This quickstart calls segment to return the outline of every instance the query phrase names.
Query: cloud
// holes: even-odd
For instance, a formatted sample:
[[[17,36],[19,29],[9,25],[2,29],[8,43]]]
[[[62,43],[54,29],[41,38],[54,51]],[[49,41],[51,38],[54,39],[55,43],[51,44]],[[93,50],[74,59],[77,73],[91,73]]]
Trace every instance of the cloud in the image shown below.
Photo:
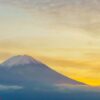
[[[63,84],[56,84],[55,86],[58,90],[63,91],[69,91],[67,90],[74,91],[91,91],[100,92],[100,87],[93,87],[86,85],[77,85]]]
[[[0,91],[9,90],[19,90],[24,88],[22,86],[12,85],[14,86],[6,85],[0,85]]]
[[[92,34],[96,35],[100,33],[100,28],[99,30],[100,24],[100,20],[99,18],[100,14],[99,12],[100,8],[99,4],[100,6],[100,0],[0,0],[0,2],[2,2],[7,4],[14,5],[27,10],[29,11],[29,10],[34,12],[34,10],[35,10],[40,13],[44,13],[44,11],[47,11],[49,16],[51,16],[52,20],[53,19],[58,21],[55,23],[62,25],[79,28],[81,28],[85,30],[90,32]],[[53,14],[55,18],[52,18],[51,14],[52,16]]]

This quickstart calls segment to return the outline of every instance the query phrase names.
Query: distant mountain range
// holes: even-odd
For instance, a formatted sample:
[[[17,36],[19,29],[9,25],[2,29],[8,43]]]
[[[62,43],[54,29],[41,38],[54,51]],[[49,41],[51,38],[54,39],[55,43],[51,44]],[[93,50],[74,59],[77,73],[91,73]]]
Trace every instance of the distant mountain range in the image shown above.
[[[44,84],[42,85],[49,84],[47,85],[52,84],[50,85],[57,84],[63,84],[80,85],[84,85],[83,83],[79,82],[64,76],[51,69],[46,65],[36,60],[29,56],[25,55],[17,55],[19,56],[15,56],[10,58],[6,61],[1,64],[0,67],[0,84],[15,85],[24,85],[29,86],[41,84],[40,85]]]

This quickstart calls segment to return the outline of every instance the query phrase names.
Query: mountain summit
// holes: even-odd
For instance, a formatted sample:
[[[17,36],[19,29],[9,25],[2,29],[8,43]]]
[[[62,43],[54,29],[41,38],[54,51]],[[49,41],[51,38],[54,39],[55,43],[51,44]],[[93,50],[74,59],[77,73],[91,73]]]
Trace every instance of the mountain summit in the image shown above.
[[[84,85],[83,83],[79,82],[64,76],[51,69],[46,65],[36,60],[31,57],[26,55],[21,56],[17,55],[19,56],[15,56],[10,58],[6,61],[0,65],[1,66],[0,69],[0,84],[4,84],[21,85],[25,85],[30,86],[35,84],[39,86],[46,84],[46,85],[51,84],[49,85],[59,84],[63,84],[80,85]]]
[[[6,61],[1,64],[4,66],[8,66],[9,67],[21,65],[32,64],[40,63],[34,59],[30,56],[26,55],[17,55],[19,56],[15,56],[10,58]]]

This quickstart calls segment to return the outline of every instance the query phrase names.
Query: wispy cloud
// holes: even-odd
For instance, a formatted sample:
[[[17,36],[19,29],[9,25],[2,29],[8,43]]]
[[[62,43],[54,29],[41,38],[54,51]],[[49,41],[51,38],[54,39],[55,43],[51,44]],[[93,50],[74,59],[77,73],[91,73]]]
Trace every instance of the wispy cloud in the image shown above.
[[[76,91],[91,91],[100,92],[100,87],[93,87],[86,85],[78,85],[74,86],[76,85],[64,84],[56,84],[55,86],[58,90],[63,91],[69,91],[67,90]]]
[[[13,86],[7,85],[0,85],[0,91],[9,90],[19,90],[24,88],[22,86],[12,85]]]

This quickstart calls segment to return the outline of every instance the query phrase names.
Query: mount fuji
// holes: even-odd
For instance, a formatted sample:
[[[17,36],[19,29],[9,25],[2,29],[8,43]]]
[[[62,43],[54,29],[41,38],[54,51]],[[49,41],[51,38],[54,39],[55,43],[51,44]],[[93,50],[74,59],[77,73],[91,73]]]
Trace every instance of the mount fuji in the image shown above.
[[[20,85],[31,86],[41,84],[41,85],[44,84],[42,85],[49,84],[53,85],[56,84],[63,84],[80,85],[84,85],[84,83],[79,82],[64,76],[51,69],[46,65],[34,59],[30,56],[26,55],[17,55],[19,56],[15,56],[10,58],[4,62],[0,65],[0,84],[11,85]]]

